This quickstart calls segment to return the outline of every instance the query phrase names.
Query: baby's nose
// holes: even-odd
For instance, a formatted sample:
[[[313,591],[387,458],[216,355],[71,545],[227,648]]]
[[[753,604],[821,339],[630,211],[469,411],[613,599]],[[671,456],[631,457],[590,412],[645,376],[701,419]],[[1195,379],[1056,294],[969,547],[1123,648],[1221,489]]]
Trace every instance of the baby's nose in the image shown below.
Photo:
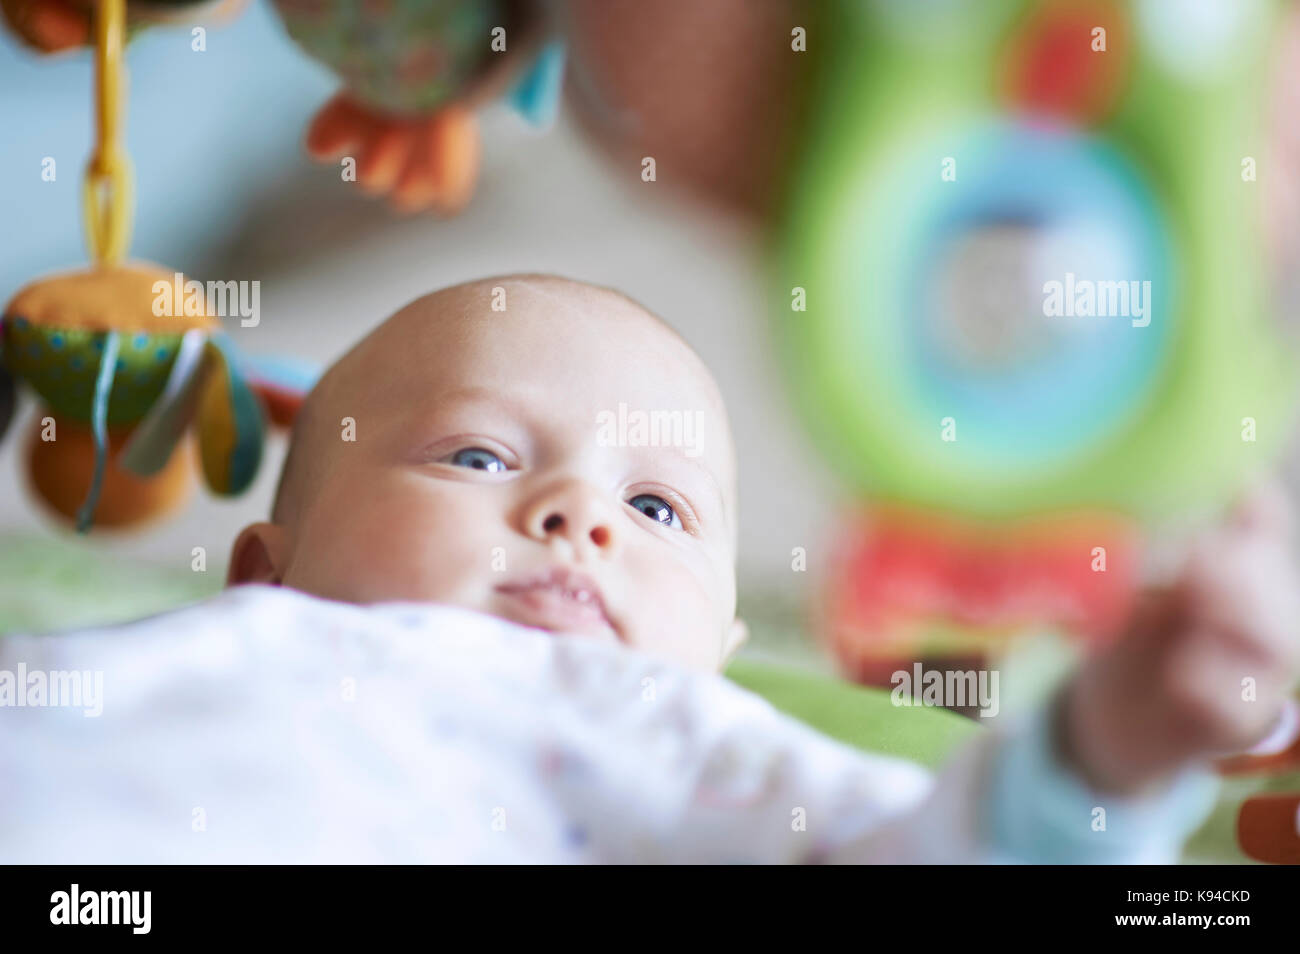
[[[540,495],[533,502],[525,519],[529,535],[545,543],[556,537],[562,538],[577,549],[591,547],[602,553],[611,553],[616,544],[613,516],[609,506],[595,489],[575,480],[555,487]]]

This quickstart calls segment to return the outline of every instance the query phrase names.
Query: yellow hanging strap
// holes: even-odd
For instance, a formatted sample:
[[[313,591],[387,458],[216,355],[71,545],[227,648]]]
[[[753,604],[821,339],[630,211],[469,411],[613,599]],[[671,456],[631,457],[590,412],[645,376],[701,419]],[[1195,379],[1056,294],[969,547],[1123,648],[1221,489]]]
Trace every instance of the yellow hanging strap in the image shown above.
[[[96,53],[95,57],[97,133],[95,144],[84,175],[83,198],[86,237],[91,259],[97,265],[116,265],[122,260],[129,245],[133,211],[133,180],[130,160],[121,144],[121,129],[124,76],[123,54],[126,20],[126,0],[98,0],[95,17]],[[118,360],[119,332],[111,329],[100,336],[101,353],[91,408],[91,426],[95,452],[92,482],[77,516],[77,532],[89,531],[100,496],[107,466],[108,444],[108,407]]]
[[[97,264],[115,264],[121,261],[129,245],[133,213],[133,176],[130,160],[121,143],[122,102],[125,73],[123,62],[126,19],[126,0],[98,0],[95,21],[96,47],[96,93],[97,139],[85,173],[83,196],[86,234],[91,258]]]

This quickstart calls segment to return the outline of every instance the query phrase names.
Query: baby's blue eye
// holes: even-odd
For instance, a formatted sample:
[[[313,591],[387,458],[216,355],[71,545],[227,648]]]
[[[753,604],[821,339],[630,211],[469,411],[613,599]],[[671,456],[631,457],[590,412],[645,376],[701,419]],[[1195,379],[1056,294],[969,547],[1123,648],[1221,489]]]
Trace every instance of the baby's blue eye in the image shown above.
[[[500,472],[508,469],[505,463],[494,453],[485,449],[475,447],[461,449],[451,456],[448,462],[455,466],[466,467],[491,472]]]
[[[683,529],[680,519],[669,503],[659,496],[651,494],[638,494],[628,501],[629,505],[653,520],[666,526],[678,529]]]

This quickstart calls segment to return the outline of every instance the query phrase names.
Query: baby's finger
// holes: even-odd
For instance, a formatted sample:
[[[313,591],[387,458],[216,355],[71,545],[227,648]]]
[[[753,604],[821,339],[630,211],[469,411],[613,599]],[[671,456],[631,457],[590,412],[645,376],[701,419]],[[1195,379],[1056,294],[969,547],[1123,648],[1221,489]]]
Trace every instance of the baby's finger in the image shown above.
[[[1179,584],[1189,618],[1248,656],[1278,667],[1294,676],[1300,666],[1300,577],[1293,554],[1276,540],[1253,538],[1226,538],[1221,536],[1203,541],[1194,548]]]
[[[1255,745],[1275,727],[1284,705],[1283,686],[1276,668],[1260,664],[1222,639],[1220,634],[1201,627],[1186,632],[1176,649],[1166,658],[1153,688],[1189,744],[1224,755],[1236,754]]]

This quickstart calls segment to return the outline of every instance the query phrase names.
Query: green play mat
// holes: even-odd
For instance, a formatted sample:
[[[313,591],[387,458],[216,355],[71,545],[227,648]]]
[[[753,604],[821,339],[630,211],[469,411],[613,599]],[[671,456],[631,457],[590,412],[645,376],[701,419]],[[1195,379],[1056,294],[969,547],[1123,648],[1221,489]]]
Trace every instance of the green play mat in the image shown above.
[[[840,680],[783,666],[740,658],[728,667],[726,675],[738,684],[766,698],[776,708],[842,742],[868,751],[907,758],[932,768],[937,767],[954,747],[981,729],[976,723],[943,709],[894,707],[886,690],[857,686]]]

